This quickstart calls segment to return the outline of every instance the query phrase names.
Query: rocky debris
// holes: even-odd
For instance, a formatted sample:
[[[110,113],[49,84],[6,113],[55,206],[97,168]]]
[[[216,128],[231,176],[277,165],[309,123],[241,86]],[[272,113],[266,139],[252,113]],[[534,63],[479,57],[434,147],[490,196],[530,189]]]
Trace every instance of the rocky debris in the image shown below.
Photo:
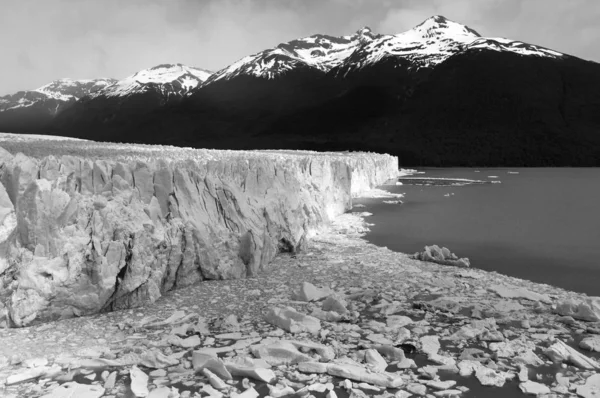
[[[333,295],[329,295],[324,301],[322,305],[322,310],[327,311],[332,311],[342,315],[348,312],[347,307],[346,309],[347,304],[345,300],[339,296]]]
[[[550,394],[550,388],[543,384],[532,381],[526,381],[519,384],[519,387],[524,394],[539,396],[542,395]]]
[[[579,347],[586,350],[596,352],[600,352],[600,336],[598,335],[592,335],[594,336],[589,336],[584,338],[579,344]]]
[[[371,347],[378,351],[379,353],[388,358],[388,360],[401,362],[405,360],[405,354],[403,350],[399,348],[388,345],[372,345]]]
[[[509,375],[505,372],[501,372],[485,367],[480,364],[478,364],[475,370],[475,377],[479,380],[482,385],[487,386],[491,386],[502,387],[506,381]]]
[[[287,331],[293,333],[309,332],[315,334],[317,334],[321,328],[321,323],[317,318],[297,312],[294,308],[290,307],[284,308],[271,308],[267,313],[265,317],[266,321]]]
[[[576,319],[580,319],[586,321],[600,321],[600,297],[587,297],[580,300],[570,298],[562,301],[557,304],[556,311],[559,314],[565,316],[570,316]]]
[[[234,398],[254,398],[259,397],[259,393],[252,387],[251,387],[239,394],[233,395]]]
[[[226,389],[228,385],[220,378],[212,372],[207,368],[203,368],[202,373],[208,378],[209,382],[214,389],[221,390]]]
[[[533,301],[539,301],[545,303],[551,303],[551,299],[547,295],[533,292],[521,287],[519,288],[511,288],[506,286],[498,285],[492,285],[489,289],[497,294],[501,297],[506,298],[521,298]]]
[[[431,262],[443,265],[447,265],[461,267],[470,267],[470,262],[468,258],[460,258],[453,253],[450,252],[450,250],[444,247],[440,248],[440,247],[436,245],[430,246],[425,246],[424,251],[415,253],[412,257],[418,260]]]
[[[137,397],[147,397],[149,393],[148,387],[148,383],[149,379],[148,375],[141,370],[135,365],[130,370],[131,385],[130,387],[133,394]]]
[[[105,392],[105,389],[97,385],[80,384],[76,382],[68,382],[61,385],[54,389],[49,393],[41,397],[44,398],[98,398],[103,396]]]
[[[308,282],[303,282],[299,290],[293,293],[292,297],[294,300],[305,301],[307,302],[320,300],[334,293],[329,287],[323,288],[319,288],[312,284]]]
[[[178,346],[184,348],[194,348],[201,345],[201,341],[199,336],[198,335],[194,335],[183,339],[177,336],[173,335],[166,339],[168,343],[172,345]]]
[[[422,347],[421,350],[422,352],[430,357],[437,354],[441,347],[438,336],[428,335],[430,336],[425,336],[421,337],[420,342]]]
[[[370,349],[365,352],[365,362],[371,366],[371,368],[377,372],[385,371],[388,366],[387,362],[385,360],[377,350],[373,349]]]
[[[586,398],[596,398],[600,396],[600,374],[595,374],[589,377],[588,377],[584,385],[578,386],[576,390],[577,394],[581,397]]]
[[[276,376],[272,370],[267,367],[271,366],[263,362],[254,360],[248,357],[236,357],[236,359],[225,362],[225,366],[232,376],[249,377],[253,379],[269,383],[276,379]]]
[[[324,311],[320,308],[316,307],[314,307],[310,315],[320,320],[328,322],[339,322],[345,319],[343,315],[338,313],[334,311]]]
[[[312,362],[303,362],[298,364],[298,370],[301,372],[310,374],[314,373],[318,374],[327,373],[328,364],[326,363]]]
[[[287,341],[277,341],[266,345],[256,346],[252,348],[252,352],[255,357],[265,360],[269,365],[274,366],[297,364],[303,362],[308,362],[314,359],[310,356],[302,353],[297,349],[295,345]]]
[[[171,389],[167,387],[158,387],[150,392],[148,396],[148,398],[168,398],[180,396],[177,390]]]
[[[397,328],[401,328],[413,323],[412,319],[406,316],[400,315],[391,315],[386,317],[386,324],[388,327]]]
[[[464,377],[467,377],[471,375],[478,369],[482,366],[480,362],[479,361],[469,360],[463,360],[458,363],[457,366],[459,370],[459,374]]]
[[[283,396],[294,394],[295,390],[291,387],[289,386],[281,387],[268,385],[269,391],[269,396],[276,398],[285,397]]]
[[[201,352],[195,351],[192,354],[192,362],[193,368],[197,371],[203,371],[207,369],[222,378],[227,380],[231,380],[232,376],[221,359],[215,356]]]
[[[527,350],[512,358],[514,363],[518,365],[520,364],[524,365],[537,366],[541,366],[545,363],[540,357],[531,350]]]
[[[368,383],[387,388],[397,388],[403,384],[403,379],[396,375],[386,372],[374,373],[370,372],[362,366],[349,364],[330,364],[327,368],[327,373],[331,375]]]
[[[298,340],[290,340],[289,342],[299,349],[305,352],[309,353],[313,353],[319,356],[320,360],[325,361],[330,361],[334,359],[336,355],[334,350],[332,347],[307,340],[302,341]]]
[[[28,381],[42,377],[51,377],[55,376],[61,372],[61,366],[54,366],[50,367],[46,366],[41,366],[39,367],[22,369],[20,372],[9,375],[6,379],[5,384],[10,385],[16,384]]]
[[[516,355],[529,352],[535,350],[535,344],[531,340],[521,337],[513,339],[502,342],[490,343],[488,347],[490,351],[495,352],[498,357],[512,358]]]
[[[596,361],[585,356],[563,342],[559,340],[544,351],[545,355],[555,362],[567,362],[581,368],[591,370],[596,369],[600,369],[600,364]]]
[[[117,373],[118,372],[114,371],[107,376],[105,381],[104,384],[104,389],[107,391],[109,391],[113,389],[115,385],[116,381]]]
[[[478,338],[483,341],[503,341],[504,337],[500,332],[496,330],[496,325],[494,317],[489,319],[481,320],[472,320],[470,324],[462,326],[461,328],[451,335],[443,338],[445,340],[466,340]]]
[[[521,297],[506,298],[490,293],[489,286],[505,286],[512,290],[521,288],[547,295],[559,303],[574,294],[475,269],[468,278],[458,275],[463,270],[421,262],[367,244],[353,235],[355,218],[347,214],[335,222],[344,222],[345,234],[325,233],[316,237],[307,252],[280,256],[273,270],[257,278],[208,282],[166,294],[164,298],[149,307],[60,321],[33,327],[0,330],[0,396],[43,396],[70,382],[104,388],[105,396],[117,398],[130,393],[135,368],[146,375],[147,397],[162,398],[205,396],[224,398],[238,396],[322,396],[385,397],[429,396],[470,397],[483,395],[492,388],[500,395],[519,386],[526,392],[561,396],[594,390],[593,378],[587,391],[586,382],[597,370],[597,354],[583,355],[571,347],[594,336],[599,324],[572,318],[568,323],[548,305]],[[319,321],[320,329],[287,331],[264,315],[274,308],[290,312],[301,318],[323,308],[329,298],[339,300],[348,311],[336,321]],[[318,301],[291,301],[290,288],[298,288],[303,281],[327,280],[334,293]],[[188,348],[172,343],[198,336],[201,345]],[[461,377],[473,377],[475,385],[462,382]]]

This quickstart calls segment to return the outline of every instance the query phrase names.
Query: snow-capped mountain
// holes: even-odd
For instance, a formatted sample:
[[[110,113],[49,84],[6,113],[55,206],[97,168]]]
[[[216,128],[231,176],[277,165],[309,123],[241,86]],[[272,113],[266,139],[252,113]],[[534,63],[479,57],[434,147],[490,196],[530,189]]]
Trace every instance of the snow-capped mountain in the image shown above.
[[[426,20],[412,29],[395,35],[383,35],[358,49],[346,59],[339,69],[345,73],[351,70],[359,69],[369,65],[373,65],[383,60],[393,58],[410,61],[412,68],[430,67],[440,63],[458,52],[463,50],[471,43],[481,37],[477,32],[463,25],[448,20],[441,16],[435,16]]]
[[[359,30],[354,34],[340,37],[318,34],[280,44],[276,47],[242,58],[211,76],[207,81],[206,85],[221,80],[229,80],[238,76],[251,76],[271,79],[297,68],[307,68],[325,72],[340,64],[359,47],[379,37],[366,27]]]
[[[131,123],[161,107],[181,100],[194,89],[200,86],[212,73],[207,70],[184,65],[179,64],[163,64],[147,69],[142,70],[130,76],[118,81],[79,100],[55,118],[53,125],[62,130],[66,126],[87,126],[84,128],[104,128],[104,125],[118,122],[125,124]],[[94,126],[89,126],[90,122]]]
[[[91,98],[102,97],[126,97],[151,91],[158,92],[167,99],[174,97],[181,97],[207,80],[212,73],[207,70],[183,65],[179,64],[163,64],[147,69],[138,72],[98,91],[90,95]]]
[[[341,74],[345,75],[351,71],[374,65],[382,61],[396,60],[404,65],[410,64],[410,69],[416,70],[420,68],[432,68],[456,54],[473,49],[506,52],[529,56],[548,57],[562,57],[561,53],[538,46],[503,38],[489,38],[483,37],[473,29],[440,16],[434,16],[426,20],[412,29],[395,35],[383,35],[360,47],[346,59],[334,73],[339,76]]]
[[[77,80],[64,78],[52,82],[34,90],[17,92],[17,93],[0,97],[0,112],[4,111],[15,110],[22,108],[36,107],[46,110],[49,114],[54,115],[67,105],[85,96],[100,90],[116,82],[114,79]]]
[[[435,15],[406,32],[395,34],[378,34],[365,27],[351,35],[338,37],[318,34],[287,42],[243,58],[214,73],[178,64],[159,65],[90,92],[49,118],[48,110],[36,131],[80,138],[230,149],[243,148],[350,150],[368,150],[396,154],[404,165],[596,165],[600,165],[600,92],[600,65],[539,46],[505,38],[487,37],[466,26]],[[0,131],[32,132],[29,113],[0,112]],[[49,97],[42,91],[28,92],[15,99],[24,104],[37,96]],[[5,107],[8,100],[0,97],[0,108]]]
[[[523,55],[549,57],[562,57],[561,53],[538,46],[503,38],[491,38],[483,37],[473,29],[440,16],[434,16],[405,32],[393,35],[373,33],[368,27],[362,28],[353,35],[336,37],[319,34],[291,41],[243,58],[217,72],[207,80],[206,85],[221,80],[229,80],[241,76],[250,76],[271,79],[300,68],[310,68],[325,72],[333,71],[336,76],[344,75],[351,71],[374,65],[383,60],[396,59],[404,63],[410,62],[413,69],[432,67],[444,61],[454,54],[472,49],[512,52]]]

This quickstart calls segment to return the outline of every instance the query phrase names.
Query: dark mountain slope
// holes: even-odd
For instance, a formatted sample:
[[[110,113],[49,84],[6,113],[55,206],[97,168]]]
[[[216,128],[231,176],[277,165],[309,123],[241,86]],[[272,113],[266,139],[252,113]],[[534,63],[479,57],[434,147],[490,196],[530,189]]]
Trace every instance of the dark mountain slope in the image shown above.
[[[487,38],[465,26],[436,15],[408,31],[394,35],[377,35],[365,28],[351,36],[336,37],[316,35],[283,44],[246,57],[209,76],[203,75],[191,84],[189,78],[195,73],[180,66],[175,68],[162,66],[141,72],[80,101],[55,119],[52,133],[91,139],[233,149],[268,148],[281,149],[366,150],[391,153],[399,156],[402,165],[461,166],[589,166],[600,165],[600,65],[535,45],[503,38]],[[164,95],[165,82],[172,82],[174,77],[185,91],[174,97]]]
[[[55,116],[75,103],[81,98],[116,82],[117,81],[113,79],[76,80],[70,79],[59,79],[34,90],[22,91],[13,94],[0,97],[0,131],[8,131],[18,133],[46,132]]]
[[[301,112],[280,118],[265,135],[274,136],[286,130],[288,145],[309,145],[311,141],[326,149],[352,149],[363,148],[394,153],[400,156],[403,164],[422,165],[562,165],[585,166],[600,165],[600,65],[571,57],[558,59],[525,57],[515,54],[482,50],[470,50],[454,56],[434,69],[409,75],[405,80],[398,79],[399,73],[389,68],[387,72],[380,66],[375,70],[365,69],[352,90],[319,109],[305,109]],[[377,75],[380,82],[389,77],[390,85],[368,84],[369,75]],[[371,95],[358,95],[370,91],[377,91],[377,103],[370,102]],[[385,109],[385,115],[373,116],[373,109]],[[324,131],[318,126],[328,126]]]

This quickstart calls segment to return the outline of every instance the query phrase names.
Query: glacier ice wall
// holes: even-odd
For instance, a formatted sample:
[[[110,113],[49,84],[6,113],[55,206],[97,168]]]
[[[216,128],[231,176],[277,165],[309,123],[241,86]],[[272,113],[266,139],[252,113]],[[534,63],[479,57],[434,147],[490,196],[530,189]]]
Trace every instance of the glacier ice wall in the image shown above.
[[[352,197],[395,176],[399,170],[396,157],[361,152],[348,154],[280,151],[213,151],[140,146],[132,147],[94,143],[58,141],[44,144],[10,145],[0,142],[0,157],[0,322],[22,327],[32,323],[133,307],[155,300],[164,292],[208,279],[225,279],[252,276],[266,269],[277,252],[298,250],[333,217],[350,209]]]

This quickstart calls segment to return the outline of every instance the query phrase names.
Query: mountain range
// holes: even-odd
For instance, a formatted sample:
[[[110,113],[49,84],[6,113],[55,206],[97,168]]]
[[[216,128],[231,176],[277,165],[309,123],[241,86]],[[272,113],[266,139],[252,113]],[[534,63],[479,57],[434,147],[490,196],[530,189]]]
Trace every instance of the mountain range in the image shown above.
[[[257,149],[369,150],[397,155],[404,166],[600,166],[600,64],[520,41],[482,36],[472,28],[435,15],[408,31],[396,35],[376,34],[366,27],[351,35],[337,37],[319,34],[291,41],[243,58],[216,72],[177,64],[161,65],[138,72],[122,80],[102,79],[80,81],[61,79],[33,91],[23,91],[0,98],[0,131],[55,134],[87,139],[228,149]]]

